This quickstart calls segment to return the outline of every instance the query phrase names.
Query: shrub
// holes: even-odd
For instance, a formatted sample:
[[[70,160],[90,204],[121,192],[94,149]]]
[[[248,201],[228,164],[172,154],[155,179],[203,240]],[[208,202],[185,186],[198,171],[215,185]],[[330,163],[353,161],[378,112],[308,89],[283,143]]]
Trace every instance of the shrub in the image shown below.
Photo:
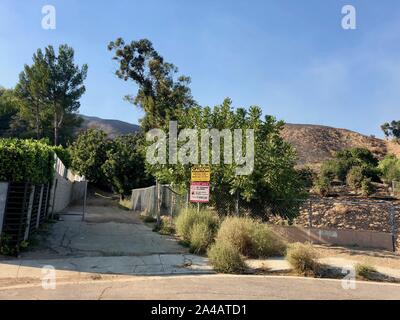
[[[372,183],[370,178],[365,178],[361,183],[361,194],[364,196],[368,196],[372,194],[375,190],[375,189]]]
[[[290,245],[289,244],[287,251],[286,258],[296,273],[304,275],[316,275],[319,271],[320,267],[317,260],[318,256],[316,250],[309,244],[295,243]]]
[[[224,242],[229,243],[236,247],[241,254],[251,257],[266,257],[270,256],[283,255],[285,248],[284,242],[271,230],[264,224],[253,219],[245,217],[228,217],[222,222],[216,238],[216,242]]]
[[[317,180],[315,186],[315,191],[322,196],[327,196],[330,191],[331,187],[331,181],[328,177],[324,176],[320,176]]]
[[[0,181],[25,182],[29,182],[35,184],[48,183],[53,177],[54,154],[52,147],[43,142],[32,140],[10,139],[0,138]]]
[[[348,186],[352,188],[353,190],[357,190],[362,187],[361,186],[362,181],[366,178],[364,174],[363,168],[359,166],[355,166],[351,168],[347,174],[346,178],[346,182]]]
[[[358,263],[355,265],[355,269],[356,277],[358,277],[364,279],[375,279],[378,273],[376,269],[373,267],[369,265],[360,263]]]
[[[400,159],[398,159],[395,155],[391,154],[386,156],[385,157],[385,158],[379,162],[379,166],[378,167],[380,170],[382,178],[385,183],[390,183],[394,180],[400,180]]]
[[[257,223],[253,230],[252,238],[253,240],[253,250],[252,255],[256,257],[265,257],[280,256],[284,256],[287,246],[285,242],[268,227],[261,223]]]
[[[246,265],[237,247],[232,244],[225,242],[217,242],[212,245],[208,251],[208,257],[210,262],[214,268],[215,271],[225,273],[240,273],[246,270]]]
[[[306,167],[296,170],[297,172],[298,178],[301,182],[301,183],[304,187],[305,188],[310,188],[312,187],[315,180],[316,176],[315,172],[310,168],[309,167]]]
[[[67,148],[65,148],[60,145],[61,146],[53,146],[52,148],[54,152],[55,152],[57,156],[62,162],[65,166],[65,167],[70,168],[72,162],[70,150]]]
[[[162,217],[161,220],[160,226],[158,227],[158,231],[160,234],[167,235],[173,235],[175,232],[175,228],[172,220],[171,217]]]
[[[197,213],[197,209],[191,208],[183,209],[176,218],[175,223],[177,234],[183,238],[183,240],[190,242],[191,238],[192,228],[195,224],[204,224],[214,235],[218,227],[218,219],[216,215],[212,211],[208,210],[201,210]]]
[[[215,235],[215,233],[213,229],[209,227],[209,225],[203,221],[201,222],[197,222],[193,225],[191,229],[190,240],[189,239],[190,245],[190,252],[192,253],[201,254],[205,253],[210,244],[212,243]]]

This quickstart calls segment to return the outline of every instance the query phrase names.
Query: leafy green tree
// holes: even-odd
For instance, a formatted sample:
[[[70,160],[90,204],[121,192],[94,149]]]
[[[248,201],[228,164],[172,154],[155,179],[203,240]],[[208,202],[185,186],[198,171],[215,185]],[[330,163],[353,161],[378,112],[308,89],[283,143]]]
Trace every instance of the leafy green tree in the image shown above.
[[[27,123],[29,127],[34,128],[36,139],[40,139],[42,137],[43,129],[43,123],[49,112],[48,93],[49,85],[51,81],[48,67],[41,49],[38,49],[36,53],[33,56],[33,62],[32,66],[26,65],[25,64],[24,69],[19,76],[19,81],[15,89],[17,95],[21,102],[21,107],[19,111],[19,117]]]
[[[394,120],[389,123],[387,122],[382,125],[381,124],[381,128],[384,133],[386,137],[393,137],[396,139],[400,139],[400,120],[398,121],[397,121]]]
[[[111,147],[111,142],[107,139],[107,135],[104,131],[93,129],[88,129],[80,134],[70,148],[71,154],[71,162],[72,168],[79,172],[80,174],[85,176],[89,181],[100,186],[106,187],[107,183],[101,168],[107,159],[107,153]]]
[[[107,159],[104,163],[101,168],[108,182],[114,191],[122,196],[131,194],[131,189],[150,186],[153,181],[152,177],[145,172],[145,163],[143,151],[143,136],[140,134],[129,134],[131,135],[118,136],[112,141],[110,149],[107,152]]]
[[[296,154],[293,148],[281,138],[280,133],[284,123],[276,120],[271,116],[261,117],[261,108],[252,106],[248,111],[241,108],[234,110],[229,99],[225,99],[222,105],[211,108],[192,107],[177,117],[179,130],[184,128],[207,129],[231,129],[254,129],[255,144],[254,169],[251,174],[239,176],[235,174],[236,163],[227,164],[222,160],[217,164],[210,164],[211,170],[211,204],[216,207],[218,212],[222,215],[234,213],[235,204],[238,198],[241,208],[265,219],[274,214],[291,219],[298,213],[299,199],[305,197],[304,189],[296,171],[294,167],[296,160]],[[190,173],[191,165],[184,165],[178,162],[178,164],[159,164],[151,165],[147,163],[147,168],[159,181],[172,184],[176,189],[187,190],[190,179]],[[222,151],[225,141],[221,138],[221,149]],[[209,146],[209,154],[212,154],[211,144]],[[169,131],[166,126],[165,131]]]
[[[60,130],[66,122],[74,127],[79,125],[79,120],[76,120],[76,113],[80,107],[80,102],[79,100],[86,90],[84,80],[86,79],[88,67],[85,63],[80,69],[74,62],[74,49],[65,44],[59,47],[57,56],[52,46],[48,46],[45,50],[45,59],[48,70],[50,76],[50,80],[48,90],[48,97],[52,116],[54,135],[54,144],[58,146]]]
[[[49,137],[56,146],[60,143],[60,134],[63,134],[61,141],[65,143],[71,135],[73,128],[77,127],[81,121],[76,114],[80,106],[79,100],[85,91],[85,87],[83,83],[87,75],[87,65],[83,65],[81,69],[74,62],[74,50],[70,47],[66,45],[61,45],[58,50],[58,54],[56,54],[52,46],[46,47],[44,53],[40,48],[33,56],[33,63],[31,66],[25,65],[24,70],[20,75],[18,83],[15,90],[19,98],[22,102],[21,107],[18,113],[20,122],[27,125],[35,130],[36,138]]]
[[[384,182],[389,184],[393,181],[400,181],[400,159],[398,159],[394,154],[390,154],[385,156],[385,158],[380,161],[378,166],[380,170],[382,175],[382,179]]]
[[[188,86],[190,82],[190,78],[185,76],[177,76],[178,69],[172,64],[164,61],[163,57],[154,49],[152,44],[148,39],[143,39],[126,44],[122,38],[119,38],[115,41],[111,41],[108,46],[109,50],[114,52],[114,59],[119,63],[119,67],[116,72],[117,77],[125,81],[130,80],[134,81],[138,86],[138,90],[135,96],[127,95],[125,99],[142,109],[145,113],[144,117],[140,122],[142,127],[146,130],[163,126],[170,119],[176,119],[177,115],[185,112],[187,109],[195,104]]]
[[[6,89],[0,86],[0,136],[7,136],[10,134],[11,124],[19,109],[19,104],[20,102],[16,96],[14,89]]]

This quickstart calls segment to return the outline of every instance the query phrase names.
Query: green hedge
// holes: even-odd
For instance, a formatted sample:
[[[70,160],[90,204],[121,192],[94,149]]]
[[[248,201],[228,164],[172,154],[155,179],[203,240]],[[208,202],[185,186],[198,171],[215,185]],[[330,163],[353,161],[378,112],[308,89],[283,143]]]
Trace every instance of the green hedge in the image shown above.
[[[0,138],[0,181],[23,182],[29,182],[35,184],[47,183],[53,178],[54,157],[54,147],[50,146],[44,142],[32,140],[10,139]]]

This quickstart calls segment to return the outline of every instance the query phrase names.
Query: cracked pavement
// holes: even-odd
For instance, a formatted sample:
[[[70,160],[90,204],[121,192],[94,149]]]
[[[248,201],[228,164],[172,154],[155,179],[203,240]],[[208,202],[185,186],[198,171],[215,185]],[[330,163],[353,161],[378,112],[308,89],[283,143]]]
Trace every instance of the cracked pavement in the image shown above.
[[[114,207],[98,206],[89,206],[85,222],[77,213],[80,208],[71,208],[60,216],[60,221],[49,224],[48,230],[38,238],[39,243],[30,250],[22,254],[18,259],[0,258],[0,288],[14,283],[29,282],[37,283],[43,277],[42,266],[53,266],[56,271],[57,280],[64,280],[77,281],[105,275],[162,275],[212,273],[213,271],[206,258],[189,254],[186,248],[178,244],[177,238],[158,234],[140,220],[137,214]]]

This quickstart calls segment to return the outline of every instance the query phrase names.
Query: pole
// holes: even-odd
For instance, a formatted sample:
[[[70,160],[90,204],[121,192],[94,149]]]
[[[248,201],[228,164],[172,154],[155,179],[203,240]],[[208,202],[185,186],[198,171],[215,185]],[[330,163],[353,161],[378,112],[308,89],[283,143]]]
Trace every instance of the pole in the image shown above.
[[[89,181],[85,180],[84,192],[83,203],[83,210],[82,221],[85,221],[86,211],[86,207],[87,191],[88,182]]]
[[[393,205],[391,205],[390,210],[390,222],[391,226],[392,242],[392,247],[394,253],[396,250],[396,230],[395,213],[395,209]]]
[[[160,226],[161,224],[160,209],[161,211],[160,194],[160,185],[157,179],[156,183],[157,203],[156,202],[157,208],[156,218],[157,220],[157,226]]]

